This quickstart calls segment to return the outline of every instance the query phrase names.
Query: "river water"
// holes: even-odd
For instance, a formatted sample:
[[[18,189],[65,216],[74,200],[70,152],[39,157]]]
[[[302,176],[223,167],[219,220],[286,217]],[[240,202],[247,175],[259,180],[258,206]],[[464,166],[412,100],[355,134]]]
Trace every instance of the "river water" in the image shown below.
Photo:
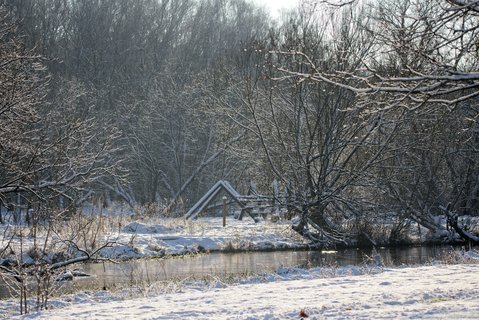
[[[134,286],[144,283],[149,283],[157,281],[180,280],[196,278],[215,277],[269,272],[273,272],[282,267],[290,267],[294,266],[307,267],[358,265],[370,262],[375,253],[370,250],[347,249],[339,251],[282,251],[260,252],[218,253],[188,257],[164,259],[127,261],[116,264],[112,263],[89,263],[80,265],[77,267],[94,277],[79,278],[64,284],[62,290],[69,292],[83,290],[99,290],[103,288],[109,289]],[[437,258],[446,252],[454,250],[450,247],[438,246],[440,247],[413,247],[380,249],[376,251],[381,257],[385,265],[392,266],[425,264]],[[0,283],[0,300],[11,296],[5,286]]]

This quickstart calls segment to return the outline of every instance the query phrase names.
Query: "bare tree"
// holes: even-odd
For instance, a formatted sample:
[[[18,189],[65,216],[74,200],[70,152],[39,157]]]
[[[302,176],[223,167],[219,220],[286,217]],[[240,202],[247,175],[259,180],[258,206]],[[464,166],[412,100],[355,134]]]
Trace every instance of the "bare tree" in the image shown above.
[[[232,102],[229,106],[229,117],[240,126],[248,130],[257,140],[256,146],[262,149],[263,164],[268,167],[271,175],[280,179],[290,195],[290,204],[300,218],[294,229],[319,245],[337,243],[354,244],[362,231],[356,228],[352,230],[347,227],[347,221],[363,217],[362,207],[370,169],[381,161],[388,143],[397,131],[396,126],[391,120],[401,118],[402,114],[384,113],[379,115],[366,108],[354,108],[357,98],[353,92],[326,82],[298,81],[291,74],[302,74],[309,69],[311,63],[306,54],[277,54],[292,49],[314,55],[325,70],[346,69],[357,65],[369,44],[367,35],[349,24],[350,16],[346,15],[335,17],[342,22],[338,28],[327,20],[315,21],[315,17],[303,11],[285,29],[277,38],[288,39],[285,43],[278,42],[282,47],[264,55],[264,48],[257,48],[250,58],[252,71],[245,76],[242,85],[237,87],[237,103]],[[290,70],[287,75],[282,74],[282,69]],[[283,66],[277,73],[275,66]],[[243,107],[238,109],[238,102]]]
[[[0,197],[1,205],[22,214],[14,221],[3,219],[7,225],[1,239],[0,258],[8,260],[0,266],[1,275],[11,279],[18,285],[22,312],[28,312],[27,297],[30,287],[27,282],[36,281],[38,308],[45,307],[52,287],[52,272],[73,263],[93,259],[100,248],[111,245],[110,241],[95,248],[81,248],[74,240],[63,240],[52,235],[58,230],[57,223],[65,223],[69,205],[75,209],[95,183],[108,175],[116,175],[119,159],[113,155],[118,151],[114,146],[118,131],[101,124],[90,114],[94,103],[82,85],[72,80],[51,79],[42,63],[44,58],[25,48],[22,36],[17,30],[15,18],[0,4],[0,101]],[[72,249],[72,256],[52,258],[52,249],[59,240]],[[36,236],[41,229],[45,231],[41,238]],[[30,224],[31,229],[24,228],[24,223]],[[21,202],[25,207],[15,208]],[[16,259],[10,260],[12,252]],[[26,260],[27,255],[32,261]]]
[[[477,30],[476,12],[472,1],[448,1],[448,5],[441,1],[384,1],[380,3],[370,3],[373,9],[370,23],[362,27],[375,35],[375,43],[369,47],[369,53],[361,58],[361,64],[349,70],[324,70],[308,56],[310,68],[307,73],[285,71],[313,81],[327,82],[347,89],[359,94],[380,95],[386,93],[393,94],[398,105],[411,107],[421,105],[425,102],[453,106],[459,102],[475,97],[477,93],[474,89],[477,83],[475,51],[474,46]],[[390,104],[385,107],[395,106]]]
[[[370,34],[374,40],[363,55],[358,55],[357,63],[345,68],[325,68],[315,56],[301,50],[283,51],[286,55],[292,54],[303,58],[308,66],[306,72],[280,66],[280,70],[303,81],[329,84],[356,94],[355,108],[368,108],[380,115],[391,110],[398,114],[403,113],[401,128],[402,134],[385,149],[395,150],[395,167],[398,174],[387,178],[390,189],[389,196],[398,200],[404,214],[437,234],[444,234],[446,227],[437,218],[445,211],[450,220],[466,202],[458,200],[468,198],[469,204],[474,203],[476,198],[475,179],[465,178],[453,163],[463,158],[464,150],[476,150],[470,143],[478,124],[473,111],[476,105],[477,85],[477,53],[474,46],[477,41],[477,10],[474,1],[384,1],[368,3],[372,9],[368,23],[358,24],[359,28]],[[438,145],[438,134],[444,138],[449,137],[450,130],[463,130],[469,134],[460,138],[456,135],[457,146],[442,140]],[[445,118],[460,126],[438,128]],[[343,10],[351,10],[358,4],[335,3]],[[470,153],[465,168],[475,167],[476,159]],[[466,240],[476,241],[476,236],[457,231]],[[452,180],[452,190],[447,182]],[[473,208],[468,214],[476,213]]]
[[[32,165],[30,159],[35,159],[38,153],[31,145],[31,137],[24,134],[35,129],[34,127],[40,120],[37,110],[43,96],[43,91],[47,83],[40,57],[25,49],[17,34],[13,18],[7,14],[3,7],[0,7],[1,15],[0,54],[2,58],[2,71],[0,75],[0,93],[2,101],[0,109],[0,119],[1,123],[0,136],[0,158],[2,182],[0,186],[0,198],[4,206],[8,203],[7,195],[16,191],[23,186],[31,184],[29,176],[35,174],[37,170]]]

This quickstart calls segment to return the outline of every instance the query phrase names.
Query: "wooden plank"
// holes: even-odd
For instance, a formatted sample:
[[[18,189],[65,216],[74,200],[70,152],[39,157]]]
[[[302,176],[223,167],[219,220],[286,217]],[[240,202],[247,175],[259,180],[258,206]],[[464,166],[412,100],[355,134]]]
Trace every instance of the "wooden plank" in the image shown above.
[[[238,203],[241,208],[244,208],[244,203],[240,200],[241,195],[225,180],[220,180],[193,206],[185,215],[186,219],[192,218],[196,218],[201,211],[207,206],[209,205],[211,201],[215,198],[222,189],[228,194],[229,194],[232,199]]]
[[[224,186],[229,192],[231,195],[238,199],[239,199],[241,195],[232,187],[228,181],[224,180],[222,180],[222,182]]]
[[[186,213],[185,218],[190,218],[197,210],[209,197],[211,193],[212,193],[221,186],[221,180],[220,179],[214,186],[209,189],[197,203],[195,203],[191,209]]]
[[[201,212],[213,199],[221,190],[221,186],[217,188],[211,193],[210,193],[208,198],[202,204],[190,217],[191,218],[196,218]]]

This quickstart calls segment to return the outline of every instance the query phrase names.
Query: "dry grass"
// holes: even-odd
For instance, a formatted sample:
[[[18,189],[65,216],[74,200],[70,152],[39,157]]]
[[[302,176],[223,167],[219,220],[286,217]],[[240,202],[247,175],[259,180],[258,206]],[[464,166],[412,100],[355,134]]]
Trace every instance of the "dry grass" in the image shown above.
[[[468,252],[455,250],[445,252],[441,253],[434,261],[445,264],[479,264],[479,251],[472,251]]]

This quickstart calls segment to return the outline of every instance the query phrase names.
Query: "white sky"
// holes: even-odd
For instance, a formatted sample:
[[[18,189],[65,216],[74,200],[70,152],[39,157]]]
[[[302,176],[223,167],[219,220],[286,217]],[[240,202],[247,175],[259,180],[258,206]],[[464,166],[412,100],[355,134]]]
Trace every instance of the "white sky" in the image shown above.
[[[272,17],[277,17],[279,14],[280,10],[285,8],[289,9],[293,8],[297,6],[299,0],[252,0],[255,2],[270,9]]]

